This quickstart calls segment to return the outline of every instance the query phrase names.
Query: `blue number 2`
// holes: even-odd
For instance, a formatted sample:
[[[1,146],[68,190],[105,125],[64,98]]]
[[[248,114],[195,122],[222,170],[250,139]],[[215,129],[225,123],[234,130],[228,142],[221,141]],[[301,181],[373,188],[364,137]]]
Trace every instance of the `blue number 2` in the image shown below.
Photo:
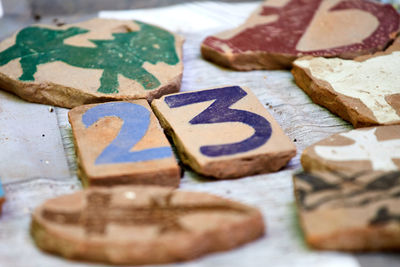
[[[188,93],[179,94],[165,97],[165,102],[170,108],[174,108],[207,101],[215,100],[208,108],[192,119],[189,123],[194,124],[205,124],[229,122],[240,122],[248,125],[255,130],[254,134],[250,137],[240,142],[220,145],[200,146],[200,152],[205,155],[211,157],[215,157],[245,152],[258,148],[267,142],[271,135],[272,130],[269,122],[264,117],[248,111],[233,109],[229,107],[248,94],[238,86],[234,86]]]
[[[142,139],[146,132],[150,123],[150,112],[144,107],[137,104],[126,102],[108,102],[110,103],[101,104],[87,110],[82,117],[82,121],[86,127],[89,127],[101,118],[109,116],[116,116],[123,120],[123,124],[118,135],[104,150],[98,157],[95,162],[95,164],[109,164],[116,163],[137,162],[165,158],[172,156],[172,151],[170,147],[159,147],[130,152],[129,150]]]

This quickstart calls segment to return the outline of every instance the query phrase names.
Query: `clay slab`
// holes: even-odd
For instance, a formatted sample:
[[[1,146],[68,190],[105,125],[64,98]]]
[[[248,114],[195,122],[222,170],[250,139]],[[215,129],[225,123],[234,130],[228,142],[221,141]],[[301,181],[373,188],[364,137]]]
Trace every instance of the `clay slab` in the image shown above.
[[[118,264],[140,265],[145,264],[156,264],[188,260],[211,252],[228,250],[253,240],[263,235],[264,231],[264,225],[261,213],[255,208],[205,193],[179,191],[175,191],[170,188],[150,186],[125,186],[106,189],[92,188],[72,194],[49,200],[35,210],[32,217],[31,231],[37,245],[42,249],[49,252],[55,253],[67,258]]]
[[[400,124],[400,67],[400,40],[399,38],[384,52],[380,52],[370,56],[365,56],[351,60],[345,60],[336,58],[332,59],[328,59],[320,57],[314,58],[304,58],[296,60],[292,72],[298,86],[304,90],[311,98],[314,102],[327,108],[332,112],[339,115],[344,119],[352,123],[354,127],[360,127],[376,125],[381,125]]]
[[[178,150],[181,160],[199,173],[221,179],[233,178],[255,174],[276,171],[282,168],[296,153],[296,149],[293,143],[285,134],[278,124],[254,95],[248,88],[236,86],[223,87],[169,95],[153,101],[152,106],[164,129],[171,135]]]
[[[358,129],[333,135],[310,146],[305,149],[301,157],[301,163],[305,171],[311,172],[328,170],[352,174],[367,171],[395,171],[400,170],[400,125],[394,125],[392,126],[383,126]]]
[[[80,178],[85,186],[109,186],[121,184],[152,184],[178,187],[180,179],[180,171],[171,148],[158,122],[146,100],[138,100],[130,102],[110,102],[102,104],[87,105],[74,108],[68,114],[74,137]]]
[[[132,21],[101,19],[93,19],[84,22],[56,27],[41,25],[36,25],[25,28],[18,32],[13,36],[0,43],[0,88],[14,93],[24,99],[29,101],[71,108],[79,105],[114,100],[127,100],[144,98],[150,100],[165,94],[179,91],[183,68],[182,59],[182,48],[183,38],[158,27],[137,21]]]
[[[370,1],[350,0],[270,0],[264,2],[248,19],[244,24],[235,29],[226,31],[206,38],[202,43],[201,50],[203,57],[220,65],[239,70],[266,69],[283,69],[290,68],[292,61],[299,57],[306,55],[330,57],[352,58],[384,49],[395,37],[399,29],[400,16],[392,6]]]
[[[352,175],[348,175],[338,172],[320,172],[308,173],[304,172],[298,173],[293,176],[296,197],[299,216],[307,243],[312,247],[318,249],[354,251],[379,250],[398,250],[400,246],[400,201],[399,197],[400,191],[400,171],[364,171]]]

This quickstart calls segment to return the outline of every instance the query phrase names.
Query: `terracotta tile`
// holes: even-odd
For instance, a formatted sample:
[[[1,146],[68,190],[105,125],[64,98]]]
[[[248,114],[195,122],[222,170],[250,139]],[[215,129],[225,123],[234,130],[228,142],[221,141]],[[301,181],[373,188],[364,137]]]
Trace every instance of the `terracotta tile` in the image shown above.
[[[171,148],[158,122],[146,100],[137,100],[130,102],[110,102],[102,104],[87,105],[74,108],[68,113],[74,136],[79,167],[79,175],[85,186],[110,186],[120,184],[152,184],[174,186],[178,186],[180,179],[180,171]]]
[[[352,58],[382,50],[394,39],[399,29],[400,15],[390,4],[385,5],[371,1],[350,0],[346,1],[330,0],[308,0],[305,4],[304,0],[270,0],[264,2],[257,10],[253,12],[244,24],[234,29],[226,31],[208,37],[202,42],[201,50],[203,57],[218,64],[239,70],[266,69],[290,69],[292,61],[304,55],[330,57]]]
[[[165,94],[179,91],[183,71],[182,54],[183,38],[168,31],[155,26],[137,21],[104,19],[98,18],[78,23],[59,26],[45,25],[35,25],[24,28],[11,37],[0,43],[0,82],[3,88],[14,93],[28,101],[70,108],[85,104],[119,100],[147,99],[151,100]]]
[[[382,250],[398,250],[400,246],[400,200],[398,196],[400,188],[400,171],[366,171],[350,175],[332,171],[324,171],[312,173],[302,172],[293,175],[299,217],[307,243],[313,248],[319,249],[353,251]]]
[[[292,71],[297,85],[305,91],[315,103],[319,104],[327,108],[344,119],[352,123],[354,127],[361,127],[377,125],[385,125],[400,124],[400,69],[398,66],[400,62],[400,37],[387,50],[370,55],[358,57],[354,60],[347,60],[336,58],[329,59],[321,57],[308,57],[296,60],[293,64],[294,67]]]
[[[162,125],[173,138],[176,145],[182,161],[190,166],[196,171],[204,175],[224,179],[280,170],[296,153],[296,149],[293,143],[285,134],[278,124],[249,89],[236,86],[230,86],[221,88],[208,89],[199,91],[174,94],[166,96],[152,102],[152,106]]]
[[[132,265],[155,264],[175,262],[193,259],[211,252],[230,250],[238,246],[254,240],[262,236],[265,231],[262,215],[256,208],[206,193],[182,191],[164,187],[148,186],[121,186],[110,188],[92,188],[49,200],[34,211],[31,228],[33,237],[40,248],[68,258],[117,264]]]
[[[352,174],[359,173],[365,171],[393,171],[400,170],[400,125],[394,125],[392,126],[383,126],[358,129],[336,134],[322,140],[306,148],[301,155],[301,163],[304,169],[309,172],[328,170]]]

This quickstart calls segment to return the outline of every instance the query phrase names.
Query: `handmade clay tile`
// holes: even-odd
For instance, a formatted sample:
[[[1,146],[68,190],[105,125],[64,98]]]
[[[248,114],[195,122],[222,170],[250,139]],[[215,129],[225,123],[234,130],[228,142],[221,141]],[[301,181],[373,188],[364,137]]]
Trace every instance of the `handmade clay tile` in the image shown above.
[[[224,66],[239,70],[266,69],[281,69],[290,68],[292,61],[299,57],[306,55],[330,57],[352,58],[384,49],[395,37],[399,29],[400,16],[392,6],[370,1],[360,0],[270,0],[264,2],[249,18],[244,24],[235,29],[208,37],[202,42],[201,51],[204,58]]]
[[[223,87],[169,95],[153,101],[152,106],[163,127],[172,137],[182,161],[199,173],[221,179],[233,178],[261,173],[277,171],[286,165],[289,160],[296,155],[296,148],[294,144],[285,134],[278,124],[254,95],[248,88],[236,86]]]
[[[352,123],[354,127],[360,127],[376,125],[381,125],[400,124],[400,37],[385,51],[377,53],[373,55],[360,57],[353,60],[345,60],[336,58],[328,59],[320,57],[313,58],[309,57],[296,60],[292,72],[298,86],[304,90],[314,102],[327,108],[344,119]]]
[[[367,171],[396,171],[400,170],[400,125],[394,125],[392,126],[383,126],[358,129],[333,135],[316,143],[306,148],[303,152],[301,158],[301,163],[305,171],[309,172],[320,171],[334,171],[349,174],[355,174]]]
[[[68,114],[73,133],[79,169],[78,173],[85,186],[109,186],[125,184],[148,184],[170,186],[178,186],[180,181],[180,169],[177,163],[171,147],[149,105],[146,100],[137,100],[130,102],[112,102],[80,106],[73,109]]]
[[[70,108],[84,104],[113,100],[152,99],[165,94],[179,91],[183,69],[182,56],[182,48],[183,38],[158,27],[137,21],[124,21],[104,19],[94,19],[84,22],[56,27],[41,25],[36,25],[25,28],[0,44],[0,88],[14,93],[26,100],[39,103],[55,105]]]
[[[314,249],[353,251],[384,250],[400,250],[400,171],[373,171],[365,170],[355,174],[346,174],[339,171],[328,171],[308,173],[302,172],[295,174],[293,178],[299,217],[306,241]]]
[[[112,264],[138,265],[147,264],[157,264],[189,260],[211,252],[229,250],[240,245],[251,241],[263,235],[265,230],[261,213],[255,208],[205,193],[195,192],[175,191],[167,187],[144,186],[121,186],[110,188],[93,188],[49,200],[35,210],[32,216],[31,233],[38,247],[46,251],[60,255],[66,258],[102,262]]]

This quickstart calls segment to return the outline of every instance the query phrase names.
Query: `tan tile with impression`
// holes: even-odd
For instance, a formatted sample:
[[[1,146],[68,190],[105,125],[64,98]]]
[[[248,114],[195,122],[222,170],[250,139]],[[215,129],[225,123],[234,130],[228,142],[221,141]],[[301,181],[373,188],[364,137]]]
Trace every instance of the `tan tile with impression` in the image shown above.
[[[278,124],[259,101],[250,89],[237,86],[227,86],[227,87],[208,89],[169,95],[153,101],[152,106],[161,124],[172,137],[182,160],[185,164],[190,165],[195,171],[204,175],[222,179],[227,179],[268,172],[279,171],[297,152],[294,144],[285,134]]]
[[[102,104],[87,105],[74,108],[68,114],[74,136],[76,151],[79,167],[79,175],[85,186],[110,186],[124,184],[148,184],[178,187],[180,180],[180,169],[177,163],[170,145],[150,107],[146,100],[136,100],[131,102],[110,102]]]
[[[400,250],[400,171],[371,171],[365,170],[354,174],[348,174],[338,171],[317,171],[312,173],[302,172],[298,173],[293,176],[295,192],[299,217],[306,241],[312,248],[330,250],[358,251],[379,250]]]
[[[189,260],[213,252],[229,250],[254,240],[262,236],[265,231],[262,215],[259,210],[253,207],[206,193],[175,190],[166,187],[148,186],[120,186],[111,188],[91,188],[68,195],[61,196],[47,201],[35,210],[32,216],[31,232],[37,246],[46,251],[61,255],[66,258],[115,264],[134,265],[169,263]]]

